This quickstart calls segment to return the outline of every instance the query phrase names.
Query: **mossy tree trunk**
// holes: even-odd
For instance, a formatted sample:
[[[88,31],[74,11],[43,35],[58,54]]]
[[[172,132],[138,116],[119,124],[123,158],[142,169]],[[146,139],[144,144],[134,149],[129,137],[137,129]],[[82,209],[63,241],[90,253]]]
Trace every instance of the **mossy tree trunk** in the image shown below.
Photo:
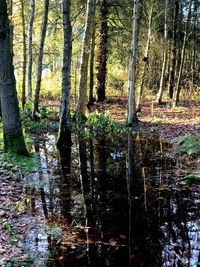
[[[63,145],[61,144],[68,143],[69,146],[71,142],[71,136],[70,129],[71,131],[70,122],[70,101],[71,79],[70,77],[71,73],[71,69],[72,47],[72,32],[70,15],[71,7],[71,0],[64,0],[63,3],[63,28],[64,38],[63,43],[64,41],[63,52],[63,57],[62,78],[62,92],[61,101],[60,112],[60,116],[59,135],[57,143],[58,147]]]
[[[108,47],[108,11],[109,9],[108,4],[108,0],[101,0],[100,7],[100,19],[101,23],[100,24],[100,40],[98,50],[98,56],[97,60],[98,64],[97,69],[97,101],[99,102],[103,102],[106,98],[106,89],[105,91],[106,85],[107,63],[107,58],[108,50],[107,45]]]
[[[0,88],[1,104],[2,112],[3,128],[4,144],[4,148],[5,152],[13,152],[22,155],[28,155],[23,136],[20,118],[18,103],[16,88],[16,84],[12,59],[12,55],[11,51],[9,22],[7,12],[7,7],[6,0],[0,0]]]

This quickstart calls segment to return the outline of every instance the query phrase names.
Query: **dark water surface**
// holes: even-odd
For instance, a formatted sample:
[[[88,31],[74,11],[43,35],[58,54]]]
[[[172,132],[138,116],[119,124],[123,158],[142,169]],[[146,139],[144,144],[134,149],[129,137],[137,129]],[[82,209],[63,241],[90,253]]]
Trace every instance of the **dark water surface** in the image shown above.
[[[35,151],[39,153],[40,167],[27,178],[27,183],[24,192],[26,196],[30,201],[27,206],[29,214],[24,220],[30,219],[30,223],[26,241],[28,251],[35,256],[34,266],[98,267],[159,266],[199,266],[200,256],[200,190],[198,186],[188,186],[181,181],[181,172],[178,160],[170,157],[167,145],[159,139],[149,139],[140,137],[134,138],[131,134],[117,140],[113,140],[106,137],[86,140],[73,135],[71,147],[63,147],[59,154],[55,144],[55,139],[53,135],[46,136],[45,141],[35,142]]]

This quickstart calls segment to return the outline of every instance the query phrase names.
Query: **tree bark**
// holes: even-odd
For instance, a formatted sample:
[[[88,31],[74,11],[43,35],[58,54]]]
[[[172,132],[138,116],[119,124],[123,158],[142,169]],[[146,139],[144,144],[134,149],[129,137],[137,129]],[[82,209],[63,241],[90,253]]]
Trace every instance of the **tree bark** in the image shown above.
[[[71,79],[71,69],[72,47],[72,32],[70,15],[71,7],[71,0],[63,0],[63,31],[64,35],[63,46],[63,57],[62,78],[62,93],[61,100],[60,113],[60,117],[59,134],[57,144],[59,146],[66,142],[67,138],[70,144],[71,142],[71,138],[70,129],[71,131],[70,122],[70,101]]]
[[[190,0],[189,4],[188,9],[187,19],[185,27],[184,38],[181,52],[181,56],[179,69],[178,74],[176,86],[176,93],[174,101],[174,105],[177,106],[179,102],[180,92],[181,89],[180,84],[182,73],[183,67],[185,56],[186,45],[188,34],[189,23],[191,18],[191,9],[193,1],[194,0]]]
[[[173,43],[172,58],[172,62],[170,78],[169,91],[169,96],[172,100],[173,98],[174,91],[175,79],[176,66],[177,58],[177,35],[178,23],[179,5],[179,0],[175,0],[174,18],[173,21]]]
[[[108,5],[108,1],[106,0],[102,0],[101,2],[100,19],[101,23],[100,28],[100,41],[98,49],[98,56],[97,63],[98,61],[97,72],[97,101],[99,102],[103,102],[106,98],[105,87],[106,83],[107,65],[107,57],[108,51],[107,47],[108,43],[108,9],[109,11]]]
[[[32,69],[33,61],[32,46],[33,28],[34,19],[35,15],[35,0],[32,0],[31,3],[31,13],[29,22],[28,37],[28,85],[27,100],[31,100],[32,98]]]
[[[96,27],[94,22],[93,27],[92,40],[91,44],[90,55],[90,68],[89,79],[90,77],[89,86],[89,100],[87,106],[88,108],[93,105],[95,100],[94,99],[93,91],[94,87],[94,67],[95,51],[95,41]]]
[[[76,120],[79,120],[86,117],[86,112],[87,84],[88,64],[89,59],[90,45],[91,36],[94,19],[95,9],[95,0],[88,0],[87,3],[86,19],[85,26],[82,48],[81,61],[80,73],[79,90],[79,95],[77,108],[76,113]]]
[[[167,30],[168,32],[167,25],[168,9],[168,0],[165,0],[165,14],[164,31],[164,45],[163,62],[161,76],[160,82],[159,93],[158,91],[157,102],[158,104],[162,104],[162,99],[165,83],[165,77],[167,61],[167,52],[168,48],[167,39]]]
[[[22,27],[23,45],[23,58],[22,75],[22,107],[23,109],[26,101],[26,71],[27,59],[27,55],[26,38],[26,27],[25,22],[24,5],[24,0],[21,0],[21,13]]]
[[[143,60],[143,64],[142,73],[141,77],[142,77],[140,85],[140,88],[138,98],[136,111],[141,111],[141,103],[143,94],[144,86],[144,81],[146,73],[148,66],[149,48],[150,50],[151,34],[152,21],[153,11],[153,4],[152,4],[149,15],[148,32],[147,42],[146,45],[145,52]]]
[[[44,49],[44,45],[45,41],[46,33],[48,18],[49,4],[49,0],[45,0],[44,5],[45,3],[44,10],[44,15],[43,20],[41,33],[39,50],[37,68],[37,80],[36,85],[34,102],[33,117],[34,120],[38,120],[39,118],[38,113],[39,115],[39,102],[40,92],[42,73],[43,54]]]
[[[10,42],[9,27],[9,22],[7,12],[7,7],[6,0],[0,0],[0,91],[1,101],[2,115],[3,125],[4,147],[4,152],[13,152],[22,155],[29,156],[26,148],[22,131],[19,111],[17,95],[16,88],[16,84],[12,59],[11,46]]]
[[[132,125],[137,123],[138,121],[136,111],[136,66],[137,62],[138,46],[139,25],[140,19],[140,10],[142,6],[143,2],[139,0],[135,0],[134,3],[133,13],[132,30],[132,36],[131,53],[129,63],[128,87],[128,126],[132,126]]]

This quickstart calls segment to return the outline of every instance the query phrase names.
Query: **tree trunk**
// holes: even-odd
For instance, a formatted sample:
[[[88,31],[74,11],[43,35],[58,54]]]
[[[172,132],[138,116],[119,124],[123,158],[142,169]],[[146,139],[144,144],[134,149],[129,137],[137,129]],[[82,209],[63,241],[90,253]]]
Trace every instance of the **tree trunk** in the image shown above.
[[[148,32],[147,42],[146,45],[145,52],[143,60],[143,64],[142,73],[141,77],[142,77],[140,85],[140,89],[138,97],[137,106],[137,111],[141,111],[141,104],[142,98],[144,87],[144,81],[146,73],[148,66],[148,61],[150,45],[151,37],[152,18],[153,12],[153,4],[152,4],[149,15]]]
[[[88,0],[87,3],[86,19],[85,26],[82,48],[81,63],[80,72],[79,91],[79,95],[77,108],[76,115],[76,120],[79,120],[86,117],[86,108],[87,88],[87,83],[88,65],[90,48],[90,44],[92,29],[94,20],[95,8],[95,0]]]
[[[59,135],[57,143],[59,147],[61,145],[66,142],[65,141],[66,139],[70,139],[69,142],[71,142],[70,125],[70,101],[71,79],[70,74],[71,76],[71,68],[72,46],[72,32],[70,16],[71,6],[71,0],[64,0],[63,3],[63,31],[64,35],[63,52],[63,57],[62,78],[62,95],[61,97],[60,116]]]
[[[35,0],[32,0],[31,5],[31,13],[29,22],[28,37],[28,90],[27,99],[30,100],[32,99],[32,69],[33,61],[32,46],[33,28],[34,19],[35,13]]]
[[[89,77],[90,75],[89,88],[89,100],[87,106],[88,108],[93,105],[94,101],[95,101],[94,98],[93,94],[94,84],[94,66],[95,50],[95,41],[96,27],[94,22],[93,28],[92,39],[90,53],[90,70]]]
[[[131,126],[137,123],[138,121],[136,111],[136,68],[138,49],[138,40],[139,30],[140,14],[140,10],[142,6],[143,2],[139,0],[135,0],[134,3],[133,13],[132,32],[132,36],[131,53],[129,62],[129,66],[128,87],[128,125]]]
[[[175,79],[176,66],[177,58],[177,34],[178,24],[179,6],[179,0],[175,0],[174,18],[173,21],[173,43],[172,58],[172,62],[170,78],[169,92],[169,96],[172,100],[173,98],[174,91]]]
[[[162,99],[165,83],[165,77],[167,61],[167,52],[168,48],[167,39],[167,30],[168,32],[167,26],[168,4],[168,0],[165,0],[165,14],[164,31],[164,47],[163,62],[161,76],[160,82],[160,86],[157,98],[157,103],[160,104],[162,103]]]
[[[107,69],[107,57],[108,51],[107,47],[108,43],[108,0],[101,0],[100,20],[101,21],[100,30],[100,41],[98,49],[98,56],[97,63],[98,61],[97,72],[97,100],[98,102],[102,102],[106,99],[105,92],[106,79]]]
[[[177,81],[176,86],[176,93],[174,101],[174,105],[177,106],[179,102],[180,91],[181,89],[180,84],[182,73],[183,67],[185,56],[186,45],[188,34],[189,23],[191,18],[191,9],[193,1],[194,0],[190,0],[188,10],[187,19],[185,27],[184,38],[181,53],[180,65],[179,68]]]
[[[29,156],[26,148],[22,131],[19,111],[17,95],[16,88],[16,84],[13,65],[12,58],[9,30],[9,22],[7,12],[7,7],[6,0],[0,0],[0,53],[0,92],[1,100],[2,116],[3,124],[4,146],[4,152],[13,152],[22,155]]]
[[[39,100],[41,83],[42,73],[43,54],[44,49],[44,45],[45,41],[46,33],[48,18],[49,4],[49,0],[45,0],[44,13],[44,14],[41,33],[39,50],[37,68],[37,79],[35,93],[34,105],[33,114],[33,118],[34,120],[38,120],[39,118],[38,114],[39,112]]]
[[[26,101],[26,73],[27,57],[26,40],[26,27],[25,22],[24,5],[24,0],[21,0],[21,12],[22,28],[23,44],[23,59],[22,76],[22,107],[23,109]]]

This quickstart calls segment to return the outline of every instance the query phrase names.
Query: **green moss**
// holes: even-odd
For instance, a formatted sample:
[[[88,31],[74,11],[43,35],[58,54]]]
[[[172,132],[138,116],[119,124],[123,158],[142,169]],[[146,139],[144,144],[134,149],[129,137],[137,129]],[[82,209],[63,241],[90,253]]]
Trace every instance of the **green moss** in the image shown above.
[[[3,135],[4,139],[4,152],[8,152],[18,154],[18,155],[29,156],[29,154],[26,148],[26,147],[23,135],[22,133],[16,134],[11,134],[7,132],[4,131]]]

